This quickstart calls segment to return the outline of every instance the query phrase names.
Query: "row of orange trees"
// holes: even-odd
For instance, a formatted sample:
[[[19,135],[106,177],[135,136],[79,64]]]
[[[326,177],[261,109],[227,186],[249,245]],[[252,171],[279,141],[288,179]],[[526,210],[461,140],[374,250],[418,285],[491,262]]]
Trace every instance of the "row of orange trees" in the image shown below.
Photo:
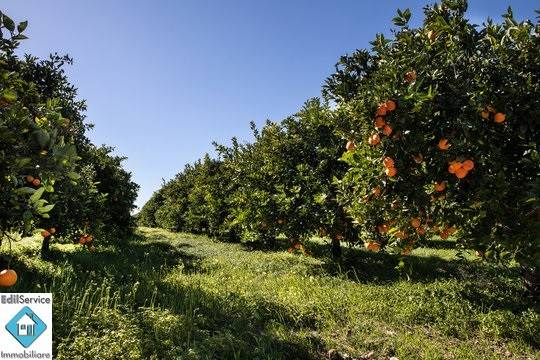
[[[42,253],[46,256],[52,238],[78,241],[81,236],[92,234],[101,239],[116,239],[128,234],[134,225],[131,215],[138,186],[131,181],[131,175],[123,169],[121,163],[123,158],[112,155],[113,149],[108,147],[95,147],[84,134],[92,126],[85,122],[85,102],[77,98],[77,91],[69,82],[63,71],[64,65],[72,62],[68,56],[53,55],[45,61],[28,55],[20,59],[15,53],[20,41],[24,40],[27,22],[16,23],[7,15],[0,12],[0,129],[0,246],[16,238],[15,234],[26,235],[39,232],[43,237]],[[0,254],[7,254],[7,246],[1,246]]]
[[[268,122],[260,131],[252,124],[255,143],[241,144],[234,138],[231,146],[215,144],[219,159],[212,159],[208,156],[188,167],[155,193],[139,214],[139,223],[148,226],[158,226],[177,231],[204,233],[228,239],[258,240],[268,242],[283,234],[294,244],[310,236],[315,232],[330,236],[334,241],[334,253],[339,256],[341,240],[357,241],[357,233],[350,219],[336,201],[337,187],[333,185],[334,177],[344,175],[347,168],[339,159],[342,152],[342,141],[329,123],[331,110],[316,98],[307,102],[298,113],[278,123]]]
[[[254,129],[255,141],[241,145],[234,139],[232,147],[218,146],[219,159],[208,158],[187,169],[157,192],[140,214],[141,224],[163,226],[176,230],[186,230],[268,241],[282,234],[295,243],[315,233],[332,236],[335,252],[339,256],[339,240],[365,244],[368,249],[406,254],[428,237],[455,237],[460,248],[474,249],[485,259],[502,262],[517,261],[523,266],[530,288],[538,288],[540,217],[540,158],[538,152],[540,105],[540,31],[538,23],[515,21],[510,8],[499,25],[489,20],[482,26],[474,26],[466,18],[467,3],[463,0],[448,0],[426,8],[423,25],[415,29],[409,26],[410,11],[397,11],[391,38],[377,34],[370,50],[359,50],[341,59],[323,87],[324,102],[310,99],[297,114],[277,123],[269,122],[259,131]],[[200,221],[195,228],[188,226],[190,219]],[[208,171],[210,163],[216,170]]]

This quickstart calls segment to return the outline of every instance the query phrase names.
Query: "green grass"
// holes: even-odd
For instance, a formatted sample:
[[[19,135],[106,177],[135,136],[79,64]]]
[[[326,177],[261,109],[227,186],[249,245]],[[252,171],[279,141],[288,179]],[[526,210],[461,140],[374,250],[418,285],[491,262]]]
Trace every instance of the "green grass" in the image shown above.
[[[10,292],[52,291],[54,295],[54,350],[56,359],[323,359],[330,350],[356,358],[453,359],[540,358],[540,319],[538,303],[524,296],[517,269],[503,269],[483,264],[470,255],[460,261],[454,250],[441,248],[444,243],[433,242],[434,248],[417,249],[408,258],[413,268],[408,278],[395,269],[398,259],[390,255],[369,253],[354,249],[345,249],[345,260],[340,264],[330,261],[328,247],[321,239],[307,244],[313,255],[309,257],[289,254],[283,250],[286,244],[278,244],[274,249],[238,244],[219,243],[203,237],[142,228],[139,236],[120,250],[107,247],[91,253],[76,245],[53,245],[52,259],[44,261],[38,257],[39,244],[33,239],[21,240],[14,248],[15,258],[12,266],[20,275],[20,281]]]

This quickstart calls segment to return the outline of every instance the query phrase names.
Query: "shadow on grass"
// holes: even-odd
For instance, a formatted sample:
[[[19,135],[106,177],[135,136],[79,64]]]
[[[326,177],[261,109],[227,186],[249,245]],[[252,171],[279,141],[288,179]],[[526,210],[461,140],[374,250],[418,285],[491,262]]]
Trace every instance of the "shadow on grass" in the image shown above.
[[[413,282],[426,283],[447,279],[465,280],[474,278],[479,275],[489,276],[494,275],[503,275],[509,277],[520,277],[517,269],[495,266],[484,262],[464,260],[457,258],[449,260],[436,256],[419,256],[412,254],[403,256],[382,252],[377,253],[366,251],[357,247],[342,247],[343,255],[338,261],[332,258],[330,244],[316,241],[308,241],[304,243],[311,256],[323,261],[323,265],[314,267],[323,269],[323,273],[330,275],[345,276],[352,280],[364,283],[379,283],[384,284],[405,279]],[[291,245],[288,241],[280,239],[268,244],[261,243],[255,241],[243,243],[243,248],[248,251],[278,252],[287,250]],[[454,249],[455,242],[435,240],[427,240],[426,248],[445,249]],[[402,259],[406,266],[402,272],[396,268]]]
[[[324,349],[322,342],[317,336],[299,337],[278,335],[273,326],[284,326],[288,329],[314,326],[315,319],[304,318],[301,322],[292,315],[289,310],[261,299],[249,302],[236,294],[213,294],[194,285],[165,281],[165,277],[174,267],[181,266],[183,274],[201,271],[199,266],[200,258],[185,252],[191,245],[185,243],[155,239],[128,243],[124,249],[119,250],[112,247],[102,248],[93,254],[82,248],[70,252],[54,246],[46,261],[38,261],[42,266],[28,267],[25,258],[39,257],[38,251],[30,248],[21,250],[13,260],[12,267],[16,268],[22,280],[8,292],[20,292],[37,291],[43,285],[48,288],[55,281],[62,280],[68,282],[59,287],[69,293],[68,300],[61,306],[76,307],[85,290],[99,288],[99,281],[105,281],[108,287],[119,293],[123,304],[136,282],[139,287],[132,307],[120,307],[125,317],[136,324],[144,336],[142,348],[146,358],[174,358],[185,355],[189,351],[194,351],[202,358],[225,359],[235,358],[246,359],[261,358],[284,359],[316,359]],[[75,353],[84,349],[69,348],[69,337],[94,336],[96,324],[84,318],[76,320],[72,310],[55,318],[54,353],[58,355],[57,346],[62,343]],[[180,333],[159,334],[160,318],[163,311],[174,314],[182,324]],[[81,324],[76,328],[82,333],[72,333],[71,321],[77,321]],[[50,267],[72,274],[61,278]],[[108,322],[108,326],[112,326],[112,332],[121,329],[123,325]],[[153,316],[148,316],[143,307],[152,306]]]
[[[472,261],[458,258],[452,259],[446,259],[435,256],[419,256],[412,254],[405,257],[382,252],[378,253],[365,251],[356,247],[343,247],[343,256],[338,262],[331,257],[330,245],[317,241],[308,241],[305,245],[313,257],[322,260],[322,265],[313,265],[312,270],[315,275],[340,277],[359,283],[384,286],[396,282],[406,280],[412,283],[429,284],[441,281],[449,281],[454,280],[460,285],[459,295],[465,300],[481,309],[498,310],[507,310],[517,315],[529,309],[539,309],[538,301],[527,295],[522,285],[522,279],[518,267],[504,267],[480,261]],[[249,251],[286,251],[289,245],[287,241],[279,240],[269,245],[252,242],[243,245]],[[425,247],[440,249],[450,249],[454,248],[455,243],[450,241],[428,240]],[[400,261],[404,261],[404,267],[398,268]]]

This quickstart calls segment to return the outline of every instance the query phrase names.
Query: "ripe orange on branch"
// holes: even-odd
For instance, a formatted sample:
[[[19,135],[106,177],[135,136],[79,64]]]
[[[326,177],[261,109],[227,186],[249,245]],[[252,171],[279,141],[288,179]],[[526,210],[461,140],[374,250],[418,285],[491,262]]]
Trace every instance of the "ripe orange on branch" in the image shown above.
[[[461,167],[455,173],[456,177],[460,179],[462,179],[466,177],[468,173],[468,172],[465,168]]]
[[[472,170],[473,169],[475,165],[473,161],[471,160],[465,160],[463,163],[463,168],[468,171]]]
[[[454,174],[460,169],[464,166],[463,165],[461,162],[457,161],[452,161],[449,166],[448,168],[448,172],[452,174]]]
[[[481,110],[481,114],[480,112],[482,118],[485,119],[489,119],[489,114],[490,114],[488,110],[483,110],[482,112]]]
[[[494,120],[496,123],[500,123],[504,122],[506,117],[504,113],[499,113],[501,112],[497,113],[496,113],[494,117]]]
[[[383,165],[387,168],[393,168],[395,165],[394,160],[390,157],[385,157],[383,160]]]
[[[374,134],[369,137],[368,142],[371,146],[375,146],[379,144],[380,142],[380,136],[378,134]]]
[[[389,100],[387,101],[386,101],[385,105],[387,109],[387,111],[394,111],[396,108],[396,104],[393,100]]]
[[[435,191],[440,192],[444,191],[446,187],[446,183],[444,182],[436,182],[434,185],[434,187]]]
[[[385,103],[380,105],[379,106],[377,109],[376,114],[378,116],[384,116],[386,115],[388,110]]]
[[[377,129],[383,128],[386,123],[384,120],[384,118],[380,116],[379,116],[375,118],[374,124],[375,128],[379,128]]]
[[[411,223],[412,227],[417,228],[419,228],[421,224],[421,223],[420,219],[416,218],[413,218],[411,221]]]
[[[387,124],[383,127],[382,133],[383,131],[384,135],[389,136],[390,136],[393,130],[392,127]]]
[[[438,145],[439,149],[445,151],[449,149],[450,145],[448,142],[448,140],[444,138],[441,138],[438,143]]]
[[[10,269],[5,269],[7,270],[2,270],[0,273],[0,286],[3,287],[8,287],[13,286],[17,282],[18,276],[16,272],[14,270]]]
[[[385,173],[386,175],[390,177],[394,177],[397,173],[397,170],[393,167],[389,167],[391,168],[386,168]]]
[[[79,242],[82,245],[89,244],[93,243],[93,239],[94,240],[92,235],[85,234],[80,237]]]
[[[350,140],[346,143],[346,150],[350,152],[355,150],[356,148],[356,146],[354,142]]]
[[[371,251],[378,252],[380,249],[380,244],[379,244],[375,242],[371,241],[364,244],[365,248]]]

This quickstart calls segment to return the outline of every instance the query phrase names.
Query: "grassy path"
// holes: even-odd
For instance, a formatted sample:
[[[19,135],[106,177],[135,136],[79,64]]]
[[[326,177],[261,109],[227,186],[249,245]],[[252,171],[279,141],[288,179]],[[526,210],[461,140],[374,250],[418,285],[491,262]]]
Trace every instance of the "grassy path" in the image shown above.
[[[103,248],[92,254],[75,245],[55,245],[52,260],[45,262],[37,257],[38,245],[30,239],[21,241],[15,248],[16,259],[13,265],[21,275],[21,282],[9,291],[52,291],[54,295],[54,343],[56,359],[318,359],[334,353],[333,358],[383,359],[395,356],[401,359],[418,359],[540,358],[540,319],[538,304],[522,296],[519,277],[514,269],[505,270],[485,265],[471,258],[459,260],[452,249],[417,249],[412,254],[413,269],[408,282],[394,267],[398,261],[391,256],[354,250],[346,251],[348,262],[338,265],[326,258],[327,247],[318,242],[309,243],[313,257],[291,255],[281,249],[257,250],[244,245],[218,243],[202,237],[143,228],[139,237],[121,249]]]

